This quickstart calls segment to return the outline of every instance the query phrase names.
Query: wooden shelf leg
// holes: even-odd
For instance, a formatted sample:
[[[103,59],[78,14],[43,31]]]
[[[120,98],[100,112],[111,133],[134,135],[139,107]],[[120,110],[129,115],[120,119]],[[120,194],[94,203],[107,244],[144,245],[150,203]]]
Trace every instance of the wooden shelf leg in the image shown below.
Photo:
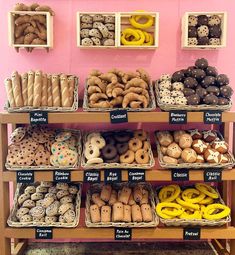
[[[12,253],[12,255],[23,255],[26,249],[28,241],[26,240],[19,240],[18,244],[17,244]]]

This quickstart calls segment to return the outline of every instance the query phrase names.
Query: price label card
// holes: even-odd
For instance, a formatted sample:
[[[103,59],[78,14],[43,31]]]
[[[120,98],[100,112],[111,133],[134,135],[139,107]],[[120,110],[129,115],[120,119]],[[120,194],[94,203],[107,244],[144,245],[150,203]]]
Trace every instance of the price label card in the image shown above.
[[[129,170],[128,173],[128,181],[131,182],[145,182],[145,170]]]
[[[200,228],[184,228],[183,237],[184,240],[200,240],[201,230]]]
[[[51,227],[36,227],[35,230],[35,239],[53,239],[53,231]]]
[[[189,181],[189,170],[185,169],[179,169],[175,170],[172,170],[172,181]]]
[[[207,124],[221,124],[222,122],[222,113],[221,111],[209,110],[207,111],[205,111],[204,114],[204,123]]]
[[[115,228],[115,240],[131,240],[132,238],[132,229],[130,228]]]
[[[44,111],[32,111],[34,112],[30,112],[30,124],[32,125],[47,124],[48,124],[48,112]]]
[[[115,111],[111,111],[110,114],[110,120],[112,124],[123,123],[128,122],[128,115],[127,110],[113,110]]]
[[[104,182],[107,183],[118,183],[122,181],[122,179],[121,170],[105,170],[104,173]]]
[[[100,176],[100,172],[98,171],[84,171],[84,176],[83,181],[86,183],[99,183],[101,179]]]
[[[207,182],[221,182],[222,178],[222,171],[219,169],[208,169],[204,171],[204,181]]]
[[[174,111],[170,111],[169,114],[169,123],[172,124],[187,124],[187,112],[182,110],[181,112],[181,110],[177,111],[176,110]]]
[[[21,171],[17,171],[17,183],[23,183],[25,184],[34,183],[34,171],[28,170],[25,170]]]
[[[60,170],[55,170],[53,173],[53,181],[56,182],[70,183],[71,181],[71,172],[67,170],[64,171]]]

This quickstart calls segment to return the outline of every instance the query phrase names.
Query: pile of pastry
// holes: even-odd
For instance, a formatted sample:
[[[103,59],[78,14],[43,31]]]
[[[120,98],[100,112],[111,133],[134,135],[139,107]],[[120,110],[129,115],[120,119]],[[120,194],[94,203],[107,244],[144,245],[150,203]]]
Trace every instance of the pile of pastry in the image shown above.
[[[98,132],[89,133],[86,138],[84,146],[84,155],[86,160],[86,164],[90,165],[104,163],[109,163],[138,164],[148,164],[150,161],[149,150],[151,150],[151,146],[148,140],[148,133],[143,130],[137,130],[133,132],[131,131],[109,131],[100,133]]]
[[[228,163],[231,158],[228,152],[229,147],[227,143],[219,137],[216,132],[212,130],[202,131],[196,130],[192,130],[184,131],[182,130],[170,132],[171,131],[161,131],[156,134],[158,142],[160,146],[160,150],[163,156],[162,158],[163,162],[170,164],[193,163],[207,163],[211,164]]]
[[[5,84],[7,95],[8,100],[10,108],[17,108],[28,107],[32,108],[55,107],[62,107],[67,108],[72,106],[74,102],[74,94],[76,82],[75,76],[68,76],[64,74],[56,74],[50,75],[38,70],[39,71],[33,71],[31,70],[20,75],[17,71],[12,72],[11,78],[5,78]]]
[[[96,14],[92,15],[88,14],[82,14],[80,18],[80,29],[81,45],[84,46],[114,46],[115,44],[115,15],[108,15]]]
[[[143,69],[138,69],[134,72],[124,72],[115,68],[105,73],[103,73],[97,70],[93,70],[89,75],[87,82],[88,103],[90,108],[130,108],[134,109],[141,108],[145,108],[149,107],[150,103],[150,93],[151,79],[148,73]]]
[[[124,222],[129,223],[134,222],[138,223],[143,222],[149,222],[153,221],[153,215],[152,210],[149,199],[149,191],[142,186],[144,185],[137,185],[132,188],[127,185],[118,190],[111,187],[111,185],[104,185],[100,192],[96,192],[92,194],[91,199],[92,203],[89,208],[91,221],[93,223],[97,223]]]
[[[202,104],[211,105],[228,105],[233,92],[232,88],[229,85],[229,78],[224,74],[219,74],[216,68],[209,65],[208,61],[202,57],[201,59],[197,59],[194,66],[191,66],[186,69],[179,70],[172,75],[168,74],[164,74],[160,77],[158,86],[159,92],[157,96],[162,104],[177,105],[198,105]]]
[[[47,44],[47,18],[45,14],[41,14],[35,13],[37,14],[14,14],[14,39],[15,37],[14,43],[18,45],[18,44],[23,45],[32,45],[32,50],[34,45],[43,45]],[[47,12],[48,12],[52,15],[54,15],[54,13],[49,6],[40,6],[39,4],[35,3],[31,5],[28,6],[22,3],[17,3],[14,7],[14,11]]]
[[[79,151],[78,146],[80,138],[77,133],[61,129],[55,129],[42,126],[30,126],[26,127],[20,127],[14,130],[10,137],[11,143],[8,148],[8,153],[6,161],[7,168],[29,166],[41,166],[68,167],[72,167],[77,165],[78,161]]]
[[[32,185],[26,186],[18,198],[18,208],[16,212],[16,217],[19,222],[36,223],[44,222],[50,224],[58,222],[63,223],[73,223],[77,217],[75,209],[76,203],[76,198],[79,190],[78,186],[65,183],[58,183],[54,184],[51,182],[47,182],[43,181],[40,183],[36,183]]]

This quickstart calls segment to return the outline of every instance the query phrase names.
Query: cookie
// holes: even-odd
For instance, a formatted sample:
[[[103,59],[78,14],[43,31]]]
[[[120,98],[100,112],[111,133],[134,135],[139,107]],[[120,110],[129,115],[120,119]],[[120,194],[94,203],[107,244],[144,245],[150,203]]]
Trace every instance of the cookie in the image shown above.
[[[41,181],[40,186],[43,187],[49,188],[53,186],[53,183],[48,181]]]
[[[45,217],[37,218],[39,217],[33,217],[33,222],[45,222]]]
[[[57,189],[56,186],[53,186],[48,189],[48,193],[56,194],[57,193]],[[47,195],[46,194],[46,196],[47,196]]]
[[[70,209],[71,210],[69,210],[63,215],[66,222],[69,223],[73,222],[74,221],[76,216],[75,211]]]
[[[67,211],[71,209],[72,210],[74,210],[74,205],[71,203],[65,203],[67,204],[63,204],[60,206],[58,211],[60,215],[64,215]]]
[[[44,208],[41,206],[37,206],[33,208],[29,211],[29,215],[30,215],[35,218],[40,219],[45,216],[45,208]]]
[[[48,207],[55,201],[53,197],[46,197],[48,198],[44,198],[42,202],[42,207],[47,208]]]
[[[56,194],[52,193],[47,193],[45,196],[45,198],[51,197],[52,198],[55,200],[57,199]]]
[[[44,200],[45,199],[41,199],[36,201],[36,206],[43,206]]]
[[[13,144],[12,144],[8,146],[8,155],[11,154],[9,155],[14,155],[18,153],[18,151],[19,153],[21,149],[19,145]]]
[[[28,138],[24,138],[20,143],[20,147],[22,151],[23,150],[29,148],[34,151],[38,148],[39,144],[39,143],[32,138],[30,137],[26,137]]]
[[[17,154],[17,156],[16,161],[19,166],[29,166],[33,164],[34,163],[35,153],[32,151],[22,150],[21,152]]]
[[[38,187],[37,185],[36,192],[39,193],[47,193],[48,192],[48,188],[46,187],[44,187],[40,185]]]
[[[29,210],[28,208],[22,208],[24,207],[20,208],[19,208],[16,213],[17,220],[18,219],[19,219],[23,216],[27,214],[28,214]]]
[[[42,199],[44,198],[42,197],[44,197],[42,193],[35,193],[31,195],[31,200],[36,201]]]
[[[38,132],[33,132],[32,137],[34,140],[35,141],[41,144],[43,144],[47,142],[49,138],[43,133],[40,131],[36,131]]]
[[[115,16],[105,16],[104,19],[104,23],[110,23],[115,24]]]
[[[10,166],[13,166],[17,164],[17,157],[13,154],[8,154],[6,159],[6,163]]]
[[[32,216],[28,214],[23,215],[22,217],[20,217],[19,221],[22,222],[32,222],[33,220]]]
[[[61,151],[59,155],[58,156],[58,162],[60,166],[73,166],[77,163],[78,159],[78,153],[68,149],[64,149],[66,150]]]
[[[69,191],[67,190],[59,190],[56,195],[57,199],[61,199],[62,198],[69,195]]]
[[[65,196],[61,198],[60,201],[61,204],[72,203],[73,201],[72,197],[70,196]]]
[[[41,151],[37,151],[35,155],[35,162],[37,166],[50,165],[50,157],[51,155],[49,151],[45,150],[39,150]]]
[[[28,200],[29,198],[30,200],[30,194],[21,194],[18,199],[19,206],[20,205],[22,205],[24,201]]]
[[[78,188],[77,187],[73,185],[74,186],[70,186],[69,189],[69,193],[72,194],[77,194],[78,192]]]
[[[30,199],[27,199],[27,200],[23,202],[22,207],[29,208],[30,209],[36,206],[35,202]]]
[[[51,151],[53,155],[57,155],[57,157],[60,153],[62,151],[66,149],[68,149],[68,144],[64,142],[56,142],[54,143],[53,143],[51,147]]]
[[[56,184],[56,189],[63,190],[68,190],[69,189],[69,185],[66,183],[64,183],[60,182]]]
[[[36,187],[34,186],[27,186],[24,191],[24,193],[32,194],[36,192]]]
[[[55,140],[58,142],[62,142],[68,140],[71,136],[72,135],[70,131],[62,131],[64,132],[60,132],[60,133],[56,135]]]
[[[54,216],[58,215],[58,211],[60,203],[57,201],[55,201],[55,202],[50,205],[50,206],[46,208],[46,215],[49,216]]]
[[[45,219],[45,223],[49,224],[57,222],[57,220],[58,220],[56,216],[46,216]]]
[[[92,16],[87,14],[85,14],[81,16],[81,22],[86,23],[92,24],[93,20]]]
[[[58,157],[57,155],[51,155],[50,158],[50,164],[53,166],[57,166],[58,167],[59,166]]]
[[[11,135],[10,134],[10,139],[12,143],[18,143],[24,138],[26,133],[26,129],[24,127],[20,127],[16,129],[15,129]]]

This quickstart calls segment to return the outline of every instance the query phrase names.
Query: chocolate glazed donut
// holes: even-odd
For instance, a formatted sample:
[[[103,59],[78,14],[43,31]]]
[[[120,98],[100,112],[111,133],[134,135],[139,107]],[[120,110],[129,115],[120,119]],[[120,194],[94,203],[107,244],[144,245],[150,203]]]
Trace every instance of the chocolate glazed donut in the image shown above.
[[[117,153],[117,149],[112,145],[106,145],[101,151],[103,156],[105,160],[110,160],[116,157]]]
[[[120,143],[124,143],[128,142],[133,135],[134,134],[129,133],[131,132],[121,131],[123,132],[118,132],[114,135],[114,139],[118,142]]]
[[[118,154],[112,159],[107,159],[106,158],[105,163],[119,163],[120,162],[120,158]]]
[[[115,145],[115,141],[113,137],[109,136],[108,135],[105,139],[107,145]]]
[[[119,154],[120,155],[125,154],[128,150],[129,148],[128,143],[120,143],[116,145],[117,150]]]

